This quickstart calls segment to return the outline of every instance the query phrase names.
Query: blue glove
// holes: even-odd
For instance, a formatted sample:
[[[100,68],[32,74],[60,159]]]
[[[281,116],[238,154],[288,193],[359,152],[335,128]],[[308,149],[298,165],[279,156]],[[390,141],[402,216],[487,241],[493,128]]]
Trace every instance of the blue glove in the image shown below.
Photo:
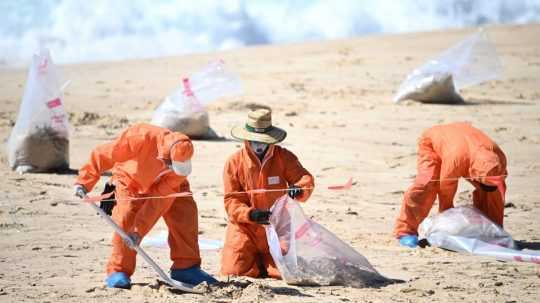
[[[412,248],[416,248],[418,244],[418,236],[416,235],[404,235],[399,238],[399,242],[401,246],[406,246]]]
[[[209,284],[213,284],[218,282],[217,280],[207,273],[200,269],[199,265],[196,265],[186,269],[171,269],[171,278],[175,280],[193,285],[197,285],[203,282],[207,282]]]
[[[112,288],[118,288],[129,289],[131,286],[131,282],[129,277],[125,273],[121,272],[114,272],[109,275],[105,281],[107,285],[107,287]]]

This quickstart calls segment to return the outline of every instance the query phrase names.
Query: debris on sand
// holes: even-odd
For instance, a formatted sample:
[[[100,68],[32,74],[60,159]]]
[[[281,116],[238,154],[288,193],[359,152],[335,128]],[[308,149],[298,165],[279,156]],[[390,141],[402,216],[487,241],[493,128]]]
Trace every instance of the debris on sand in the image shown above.
[[[307,260],[298,256],[298,265],[293,275],[296,278],[295,281],[290,281],[289,284],[303,286],[320,286],[337,285],[354,287],[358,288],[382,286],[390,282],[390,280],[374,272],[367,271],[352,264],[342,262],[335,258],[316,258]]]
[[[220,282],[210,285],[204,282],[196,286],[195,289],[203,292],[203,296],[208,300],[223,299],[230,299],[241,302],[246,302],[263,301],[271,299],[274,296],[271,288],[258,281],[254,282],[249,281],[244,281]]]

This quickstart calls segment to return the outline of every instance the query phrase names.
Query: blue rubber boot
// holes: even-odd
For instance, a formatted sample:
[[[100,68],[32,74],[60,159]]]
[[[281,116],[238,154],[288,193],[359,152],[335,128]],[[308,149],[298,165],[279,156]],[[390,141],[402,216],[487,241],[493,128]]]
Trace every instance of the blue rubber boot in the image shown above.
[[[131,285],[131,282],[129,277],[125,273],[121,272],[114,272],[107,277],[105,281],[108,288],[115,288],[130,289]]]
[[[399,242],[401,246],[404,246],[412,248],[416,248],[418,244],[418,236],[416,235],[404,235],[399,238]]]
[[[171,278],[175,280],[193,285],[197,285],[203,282],[207,282],[209,284],[213,284],[218,282],[217,280],[207,273],[200,269],[201,268],[197,265],[189,268],[183,269],[171,269]]]

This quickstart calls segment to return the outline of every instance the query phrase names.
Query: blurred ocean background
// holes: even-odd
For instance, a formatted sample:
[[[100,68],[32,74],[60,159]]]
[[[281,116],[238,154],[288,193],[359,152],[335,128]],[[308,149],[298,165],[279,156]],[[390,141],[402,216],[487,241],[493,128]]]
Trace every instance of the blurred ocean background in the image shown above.
[[[493,24],[520,24],[540,22],[540,0],[333,0],[302,0],[290,1],[268,0],[200,0],[194,1],[142,0],[0,0],[0,66],[19,66],[29,62],[32,54],[41,46],[50,48],[55,62],[66,63],[153,57],[231,49],[251,45],[285,43],[353,37],[371,34],[422,31]]]

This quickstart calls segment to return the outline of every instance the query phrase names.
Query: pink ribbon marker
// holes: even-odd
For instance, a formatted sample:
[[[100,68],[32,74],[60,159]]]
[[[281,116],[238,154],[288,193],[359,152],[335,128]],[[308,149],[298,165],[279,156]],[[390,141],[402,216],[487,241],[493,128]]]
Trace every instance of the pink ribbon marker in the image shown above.
[[[163,196],[134,197],[128,197],[121,199],[110,199],[114,192],[109,193],[97,196],[86,196],[82,201],[89,203],[94,203],[102,201],[131,201],[135,200],[156,199],[183,197],[193,196],[192,192],[187,192],[175,193]],[[254,190],[234,192],[227,193],[230,194],[257,194],[269,192],[288,191],[288,189],[254,189]],[[328,186],[328,190],[347,190],[351,188],[353,183],[352,178],[348,178],[350,179],[344,185],[340,185]],[[311,188],[301,188],[304,189],[313,189]]]
[[[193,196],[192,192],[187,192],[175,193],[163,196],[157,196],[135,197],[128,197],[121,199],[110,199],[110,198],[114,193],[115,192],[110,192],[112,193],[109,193],[97,196],[89,196],[85,197],[83,201],[89,203],[94,203],[102,201],[131,201],[135,200],[158,199],[173,198],[180,197],[186,197]]]
[[[331,190],[347,190],[351,188],[353,184],[353,180],[352,178],[348,178],[350,179],[344,185],[340,185],[328,186],[328,189]]]

